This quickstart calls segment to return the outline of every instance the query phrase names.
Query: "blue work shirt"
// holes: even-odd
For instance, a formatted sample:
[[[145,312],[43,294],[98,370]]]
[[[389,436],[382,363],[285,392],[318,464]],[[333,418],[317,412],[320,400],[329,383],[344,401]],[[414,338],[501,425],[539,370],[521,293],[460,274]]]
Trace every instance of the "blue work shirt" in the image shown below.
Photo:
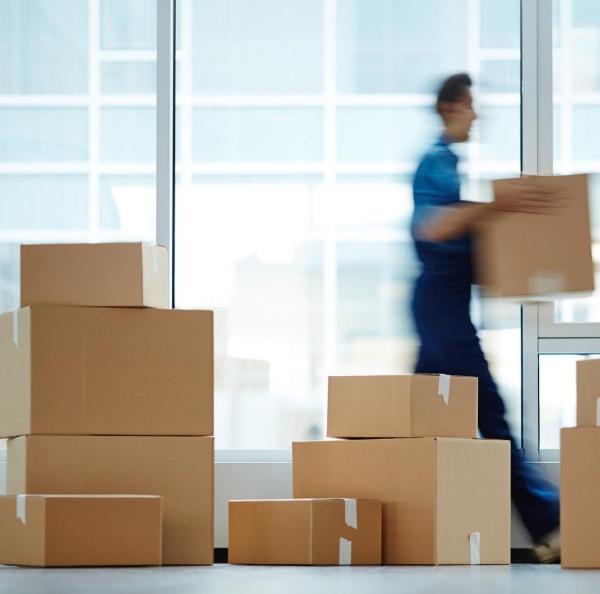
[[[411,225],[411,234],[415,243],[416,251],[425,272],[471,273],[471,238],[467,236],[442,242],[426,241],[418,238],[418,227],[434,214],[437,208],[452,206],[460,201],[460,184],[457,166],[459,157],[450,149],[448,141],[443,134],[438,141],[427,151],[421,160],[414,177],[413,184],[414,209]]]

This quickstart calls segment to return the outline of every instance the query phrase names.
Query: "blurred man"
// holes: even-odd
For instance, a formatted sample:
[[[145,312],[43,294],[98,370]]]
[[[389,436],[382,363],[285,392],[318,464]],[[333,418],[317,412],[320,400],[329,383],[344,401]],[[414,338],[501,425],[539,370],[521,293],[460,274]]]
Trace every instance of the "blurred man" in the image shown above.
[[[413,181],[414,209],[411,230],[422,271],[415,284],[412,305],[415,323],[421,342],[415,373],[436,373],[477,377],[479,382],[479,429],[484,438],[511,440],[511,490],[512,498],[535,544],[534,549],[541,563],[556,562],[560,560],[559,496],[556,488],[533,472],[522,462],[505,418],[505,408],[491,375],[470,316],[471,286],[473,282],[471,234],[477,224],[508,211],[541,213],[552,206],[552,196],[541,194],[532,188],[513,195],[504,196],[501,203],[470,203],[461,200],[457,167],[458,159],[451,149],[451,144],[468,141],[471,127],[477,116],[473,108],[470,77],[466,74],[455,74],[443,83],[438,94],[436,108],[444,127],[441,137],[424,155],[418,167]]]

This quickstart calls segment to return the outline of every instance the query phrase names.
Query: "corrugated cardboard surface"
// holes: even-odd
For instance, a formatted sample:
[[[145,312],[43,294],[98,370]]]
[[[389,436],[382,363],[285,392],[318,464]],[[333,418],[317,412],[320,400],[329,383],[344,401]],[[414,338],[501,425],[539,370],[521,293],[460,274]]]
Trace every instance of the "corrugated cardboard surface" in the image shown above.
[[[481,227],[477,240],[478,280],[489,295],[536,299],[553,297],[563,294],[594,291],[594,283],[588,199],[588,182],[586,175],[565,176],[534,176],[523,178],[494,181],[495,194],[499,195],[504,187],[524,185],[563,192],[567,198],[559,200],[557,208],[544,214],[516,213],[503,213]]]
[[[437,472],[437,564],[471,564],[470,537],[471,533],[480,533],[480,559],[482,564],[510,564],[511,520],[510,475],[510,445],[508,441],[439,439],[437,443],[438,459]]]
[[[562,429],[561,434],[561,565],[566,568],[600,568],[600,516],[598,512],[598,505],[600,501],[600,428],[577,427]]]
[[[212,437],[31,436],[9,439],[7,447],[7,494],[122,494],[157,495],[163,497],[163,565],[205,565],[213,562],[214,488],[214,441]]]
[[[212,311],[34,306],[0,316],[0,437],[30,434],[165,435],[213,435],[214,370],[213,365],[213,316]],[[14,339],[16,327],[18,332],[18,345]]]
[[[101,243],[97,244],[67,244],[21,245],[21,307],[32,305],[61,305],[169,308],[168,252],[166,248],[147,243]]]
[[[293,444],[293,495],[298,498],[319,497],[344,497],[381,500],[383,504],[383,564],[404,564],[471,563],[464,555],[469,551],[469,532],[480,531],[485,563],[506,563],[509,555],[510,514],[509,479],[505,472],[510,456],[508,443],[494,441],[422,438],[343,441],[302,442]],[[457,543],[461,546],[460,558],[451,557],[447,549]],[[445,442],[463,442],[454,449]],[[498,463],[500,471],[494,479]],[[472,530],[476,524],[481,530]]]
[[[346,523],[344,499],[297,499],[292,500],[230,501],[229,506],[229,562],[235,564],[334,565],[340,564],[340,537],[351,542],[351,565],[376,565],[381,563],[381,503],[374,501],[356,501],[357,527],[353,528]]]
[[[592,359],[588,360],[577,361],[576,372],[577,370],[577,426],[582,427],[597,427],[599,418],[600,409],[600,359]]]
[[[327,432],[328,437],[350,438],[357,437],[477,437],[477,378],[450,376],[448,404],[439,391],[440,375],[415,374],[411,375],[365,376],[333,376],[329,378]]]
[[[162,517],[162,500],[155,496],[78,496],[34,495],[24,497],[23,509],[19,510],[16,496],[0,497],[0,524],[2,528],[2,537],[0,541],[0,564],[55,567],[72,566],[161,565]]]

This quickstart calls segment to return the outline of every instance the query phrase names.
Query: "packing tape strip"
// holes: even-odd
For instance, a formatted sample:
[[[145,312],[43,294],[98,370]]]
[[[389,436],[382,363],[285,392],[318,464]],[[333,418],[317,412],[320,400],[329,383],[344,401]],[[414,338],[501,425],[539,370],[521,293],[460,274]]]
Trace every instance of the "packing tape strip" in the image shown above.
[[[596,411],[596,426],[600,427],[600,397],[597,398]]]
[[[480,565],[480,533],[475,532],[470,535],[470,549],[471,565]]]
[[[344,499],[345,509],[345,521],[348,526],[352,528],[357,529],[357,499]]]
[[[449,401],[450,382],[451,376],[442,374],[440,374],[439,377],[438,391],[438,395],[442,395],[445,403],[447,405]]]
[[[16,311],[13,311],[13,341],[14,345],[18,347],[18,310],[14,310]]]
[[[152,244],[153,269],[153,274],[156,275],[158,271],[158,248],[157,244]]]
[[[16,514],[17,518],[21,520],[24,525],[26,524],[26,495],[17,495],[16,500]]]
[[[339,551],[339,565],[351,565],[352,551],[352,542],[340,536]]]

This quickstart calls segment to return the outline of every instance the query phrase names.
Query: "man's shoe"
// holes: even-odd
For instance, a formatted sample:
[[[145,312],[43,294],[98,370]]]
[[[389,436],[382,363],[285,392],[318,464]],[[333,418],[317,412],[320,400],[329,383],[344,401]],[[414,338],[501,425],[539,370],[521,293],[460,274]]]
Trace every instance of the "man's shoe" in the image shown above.
[[[533,547],[534,552],[540,563],[546,564],[553,563],[560,563],[561,551],[560,529],[556,528],[556,529],[542,537]]]

